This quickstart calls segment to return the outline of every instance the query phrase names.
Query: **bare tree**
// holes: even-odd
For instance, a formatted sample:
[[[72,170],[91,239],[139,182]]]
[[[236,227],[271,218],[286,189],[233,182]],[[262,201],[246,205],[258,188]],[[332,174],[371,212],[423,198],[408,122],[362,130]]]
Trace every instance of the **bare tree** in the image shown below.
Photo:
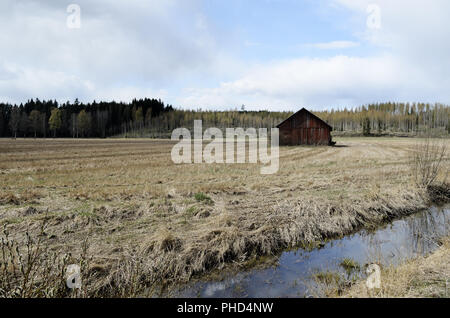
[[[417,143],[416,148],[414,153],[413,164],[412,166],[415,179],[417,185],[423,187],[428,187],[435,182],[442,168],[442,164],[446,157],[447,147],[445,141],[439,142],[428,137],[422,141]]]
[[[9,125],[11,129],[15,139],[17,138],[17,132],[19,127],[20,119],[21,116],[19,108],[16,106],[12,108],[10,118]]]

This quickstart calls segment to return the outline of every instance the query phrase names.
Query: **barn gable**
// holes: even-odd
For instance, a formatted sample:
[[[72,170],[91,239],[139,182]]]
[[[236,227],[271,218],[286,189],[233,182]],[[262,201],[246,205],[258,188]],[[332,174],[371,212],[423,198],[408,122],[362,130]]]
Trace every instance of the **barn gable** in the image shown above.
[[[285,145],[332,145],[331,136],[332,127],[315,115],[303,108],[299,111],[278,125],[277,127],[280,131],[280,144]]]

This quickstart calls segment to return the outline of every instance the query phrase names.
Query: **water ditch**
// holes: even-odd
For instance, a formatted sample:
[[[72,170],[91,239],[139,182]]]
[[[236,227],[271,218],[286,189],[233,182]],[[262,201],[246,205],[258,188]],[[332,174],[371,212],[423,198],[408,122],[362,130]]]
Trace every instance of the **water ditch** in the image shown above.
[[[264,297],[300,297],[319,296],[315,287],[317,283],[317,273],[330,272],[349,277],[362,279],[365,275],[364,266],[368,264],[377,263],[385,266],[391,264],[396,265],[406,260],[431,253],[438,248],[438,239],[449,235],[450,229],[450,205],[442,207],[432,207],[426,210],[392,222],[375,230],[362,230],[352,235],[326,243],[323,247],[309,251],[301,249],[282,253],[275,265],[267,268],[229,274],[219,280],[200,281],[194,282],[175,292],[172,296],[179,297],[216,297],[220,298],[239,297],[259,298]],[[343,260],[351,260],[358,265],[359,270],[352,273],[342,265]]]

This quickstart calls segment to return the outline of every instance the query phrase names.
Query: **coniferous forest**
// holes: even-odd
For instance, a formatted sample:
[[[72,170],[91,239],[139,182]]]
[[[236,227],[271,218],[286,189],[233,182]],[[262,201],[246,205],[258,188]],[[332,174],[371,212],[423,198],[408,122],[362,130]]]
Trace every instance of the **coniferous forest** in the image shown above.
[[[15,105],[0,103],[0,137],[62,137],[83,138],[92,137],[103,138],[122,134],[126,135],[130,131],[138,130],[145,125],[156,125],[156,119],[173,110],[172,105],[165,105],[161,100],[149,99],[134,100],[130,103],[104,102],[81,103],[77,100],[60,104],[56,101],[41,101],[37,99],[28,101],[24,104]]]
[[[95,102],[84,104],[77,100],[60,104],[55,101],[28,100],[25,104],[15,105],[0,102],[0,137],[29,137],[40,138],[44,137],[85,138],[130,137],[145,137],[166,138],[170,136],[173,129],[181,127],[192,128],[194,120],[203,120],[203,128],[212,127],[224,128],[231,127],[242,127],[269,128],[274,127],[293,113],[289,112],[248,111],[244,108],[226,111],[180,110],[159,100],[146,98],[132,101],[131,103],[113,102]],[[450,107],[442,104],[412,103],[392,103],[388,102],[368,105],[354,108],[313,112],[331,125],[335,133],[369,135],[399,134],[412,136],[427,132],[440,136],[448,136],[450,132]]]

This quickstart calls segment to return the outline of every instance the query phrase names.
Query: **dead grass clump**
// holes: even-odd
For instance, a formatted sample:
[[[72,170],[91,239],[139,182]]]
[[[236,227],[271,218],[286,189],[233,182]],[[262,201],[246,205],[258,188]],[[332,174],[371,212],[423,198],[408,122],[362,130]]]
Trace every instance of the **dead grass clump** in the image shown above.
[[[68,264],[78,263],[84,266],[86,258],[82,255],[80,260],[75,260],[70,254],[64,253],[58,253],[51,251],[47,242],[45,242],[46,236],[46,223],[43,222],[36,237],[32,236],[29,231],[26,231],[24,240],[20,241],[12,238],[6,225],[1,236],[0,253],[0,297],[14,298],[66,297],[72,295],[72,291],[66,287],[66,269]]]
[[[102,279],[98,281],[95,281],[95,288],[93,287],[95,297],[135,297],[152,296],[154,293],[154,275],[152,275],[155,271],[152,260],[148,258],[147,252],[134,248],[127,247],[124,250],[120,258],[115,261],[110,268],[108,268],[106,276],[102,274]],[[161,282],[162,286],[164,284],[162,280]]]
[[[110,266],[106,264],[91,264],[88,269],[88,272],[90,276],[97,277],[102,277],[107,276],[110,270]]]
[[[34,191],[29,191],[25,192],[20,194],[20,195],[8,192],[1,192],[0,195],[0,205],[9,205],[7,204],[15,205],[19,205],[28,203],[37,204],[39,199],[43,198],[43,195],[41,193]]]
[[[92,207],[87,204],[84,204],[75,209],[75,214],[72,214],[72,217],[64,217],[63,220],[66,223],[71,223],[76,227],[73,229],[82,229],[89,225],[106,228],[105,226],[117,224],[124,221],[130,221],[135,220],[142,216],[143,212],[136,207],[122,208],[109,207],[105,206],[96,207]]]
[[[201,218],[200,219],[209,217],[211,215],[210,211],[206,210],[203,210],[201,211],[196,214],[197,218]]]
[[[324,272],[320,272],[316,273],[313,275],[314,277],[318,282],[326,284],[326,285],[337,284],[341,281],[341,278],[339,274],[334,272],[326,271]]]
[[[39,199],[43,198],[45,196],[39,192],[33,191],[26,191],[26,192],[21,194],[20,197],[21,202],[24,203],[31,203],[35,204],[38,203]]]
[[[168,252],[174,251],[178,251],[181,249],[182,245],[182,241],[178,238],[169,230],[165,228],[157,232],[156,237],[156,247],[159,251]]]
[[[381,288],[378,290],[369,290],[364,281],[360,281],[356,284],[344,292],[344,297],[348,297],[357,298],[361,297],[365,298],[369,297],[382,298],[394,298],[398,297],[402,298],[421,297],[449,297],[448,282],[450,275],[450,238],[447,237],[443,242],[440,248],[430,255],[407,261],[398,266],[390,266],[381,269]]]
[[[330,271],[326,270],[317,272],[312,275],[313,281],[308,288],[310,293],[315,297],[334,297],[342,295],[344,291],[354,284],[354,279],[350,278],[338,272]]]
[[[355,271],[360,270],[360,264],[350,258],[345,258],[340,262],[340,266],[349,274],[353,273]]]
[[[5,205],[7,204],[20,205],[21,202],[19,197],[13,193],[3,192],[1,193],[0,194],[0,204]]]
[[[142,216],[142,211],[138,211],[138,207],[120,208],[113,208],[102,206],[93,209],[93,213],[101,220],[106,223],[113,221],[117,221],[132,220]]]
[[[450,184],[448,183],[443,183],[439,185],[432,185],[428,186],[427,191],[431,201],[438,204],[448,203],[450,200]]]

